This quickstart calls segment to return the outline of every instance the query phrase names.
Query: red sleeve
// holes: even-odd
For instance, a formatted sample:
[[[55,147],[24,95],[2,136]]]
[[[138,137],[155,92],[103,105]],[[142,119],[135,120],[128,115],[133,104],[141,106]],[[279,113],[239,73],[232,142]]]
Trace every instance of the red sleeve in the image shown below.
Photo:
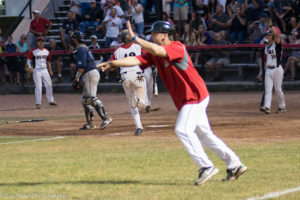
[[[149,53],[145,51],[144,52],[143,50],[141,55],[136,57],[140,62],[141,64],[140,68],[143,69],[148,68],[146,67],[150,66],[154,65],[154,56],[153,56]]]
[[[32,60],[33,58],[33,50],[32,50],[28,53],[27,58],[28,59]]]
[[[30,29],[33,29],[33,21],[31,21],[30,25]]]
[[[50,50],[47,58],[47,61],[51,61],[52,59],[52,55],[51,57]]]
[[[40,18],[43,20],[43,23],[49,25],[50,23],[50,21],[44,18]]]
[[[170,62],[180,62],[184,55],[184,46],[179,44],[173,43],[169,44],[171,45],[166,45],[162,47],[165,49],[168,56]]]
[[[111,56],[110,61],[116,60],[115,56],[115,52],[116,52],[118,48],[113,52],[113,54]]]

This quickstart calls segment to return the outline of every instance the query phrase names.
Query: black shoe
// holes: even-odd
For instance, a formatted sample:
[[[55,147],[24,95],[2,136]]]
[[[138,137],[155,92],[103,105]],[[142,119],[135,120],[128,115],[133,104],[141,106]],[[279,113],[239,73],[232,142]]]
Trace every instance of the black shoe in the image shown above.
[[[135,132],[135,136],[138,136],[142,134],[144,130],[140,128],[137,128]]]
[[[55,102],[50,102],[49,105],[52,106],[57,106],[57,103]]]
[[[152,108],[148,105],[148,107],[147,105],[145,109],[146,113],[149,113],[151,109]]]
[[[269,108],[265,107],[260,107],[260,111],[266,113],[266,114],[270,114],[271,113]]]
[[[286,108],[278,108],[279,109],[275,112],[278,114],[279,113],[285,113],[286,112]]]
[[[36,109],[41,109],[41,104],[36,104]]]
[[[227,181],[236,180],[238,179],[240,175],[244,174],[247,170],[248,169],[247,166],[241,165],[240,166],[235,168],[236,169],[227,169],[227,177],[221,180],[223,181]]]
[[[198,173],[199,173],[197,181],[196,180],[195,185],[200,185],[206,182],[207,181],[213,176],[219,172],[219,169],[218,169],[214,167],[203,168],[205,167],[198,169]]]

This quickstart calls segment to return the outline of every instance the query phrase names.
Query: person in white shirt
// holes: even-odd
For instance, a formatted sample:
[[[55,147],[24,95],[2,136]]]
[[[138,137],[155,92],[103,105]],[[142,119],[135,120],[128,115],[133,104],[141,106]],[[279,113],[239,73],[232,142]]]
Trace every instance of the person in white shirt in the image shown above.
[[[43,36],[39,36],[38,38],[37,36],[37,48],[32,49],[29,53],[27,57],[27,62],[28,68],[32,73],[33,71],[33,78],[35,85],[36,108],[36,109],[40,109],[41,107],[42,93],[42,83],[43,83],[46,89],[46,96],[50,106],[57,106],[57,105],[54,100],[52,88],[52,83],[50,75],[52,76],[53,74],[51,67],[51,56],[48,50],[44,48],[44,38]],[[35,68],[33,69],[31,65],[31,61],[33,61]],[[48,71],[47,69],[48,66]]]
[[[144,22],[143,11],[144,9],[142,5],[138,3],[138,0],[134,0],[132,1],[132,5],[130,11],[130,12],[132,15],[132,20],[134,23],[136,30],[137,34],[139,35],[143,35],[144,33]]]
[[[116,16],[116,10],[117,9],[113,8],[111,10],[110,16],[105,17],[105,18],[102,23],[102,25],[106,25],[106,34],[105,47],[108,48],[113,41],[117,40],[117,36],[120,31],[122,31],[122,23],[121,19]]]

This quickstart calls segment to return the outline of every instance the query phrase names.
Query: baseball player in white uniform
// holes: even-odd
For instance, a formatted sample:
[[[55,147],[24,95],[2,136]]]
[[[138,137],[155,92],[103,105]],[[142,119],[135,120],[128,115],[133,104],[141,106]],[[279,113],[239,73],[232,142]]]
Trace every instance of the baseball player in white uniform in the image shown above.
[[[41,108],[42,94],[42,83],[43,83],[46,89],[46,97],[48,101],[50,106],[57,106],[56,102],[54,100],[52,88],[52,83],[50,75],[51,75],[52,77],[53,73],[51,69],[51,56],[48,50],[44,48],[44,37],[41,36],[37,38],[37,48],[32,49],[29,53],[27,58],[27,62],[28,68],[32,73],[33,71],[33,78],[35,85],[36,110]],[[33,61],[35,68],[33,69],[31,65],[31,61]]]
[[[280,30],[276,27],[271,27],[267,33],[268,44],[265,48],[266,63],[265,64],[266,69],[265,74],[265,89],[264,106],[260,107],[260,111],[261,111],[267,114],[271,113],[270,109],[272,100],[272,95],[273,85],[276,94],[279,105],[276,113],[286,112],[284,95],[282,89],[282,83],[284,75],[284,71],[281,64],[282,54],[282,43],[279,34]]]
[[[136,137],[144,132],[140,117],[139,110],[144,110],[146,105],[145,92],[145,88],[146,84],[144,79],[143,72],[138,65],[130,67],[120,67],[120,71],[122,83],[123,88],[130,105],[131,111],[132,116],[136,127],[135,133]],[[122,59],[126,57],[133,56],[137,56],[141,55],[141,51],[142,49],[140,45],[133,43],[127,38],[128,33],[127,29],[121,32],[121,39],[124,44],[117,48],[113,54],[110,60],[117,60]]]

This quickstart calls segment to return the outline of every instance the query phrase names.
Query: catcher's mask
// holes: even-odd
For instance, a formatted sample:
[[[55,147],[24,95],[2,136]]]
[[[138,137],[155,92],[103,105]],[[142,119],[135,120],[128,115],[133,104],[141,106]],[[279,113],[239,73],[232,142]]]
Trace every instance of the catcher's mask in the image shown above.
[[[83,33],[82,33],[79,31],[74,31],[76,32],[72,32],[71,37],[72,38],[77,39],[78,42],[83,43],[83,39],[84,37]]]

